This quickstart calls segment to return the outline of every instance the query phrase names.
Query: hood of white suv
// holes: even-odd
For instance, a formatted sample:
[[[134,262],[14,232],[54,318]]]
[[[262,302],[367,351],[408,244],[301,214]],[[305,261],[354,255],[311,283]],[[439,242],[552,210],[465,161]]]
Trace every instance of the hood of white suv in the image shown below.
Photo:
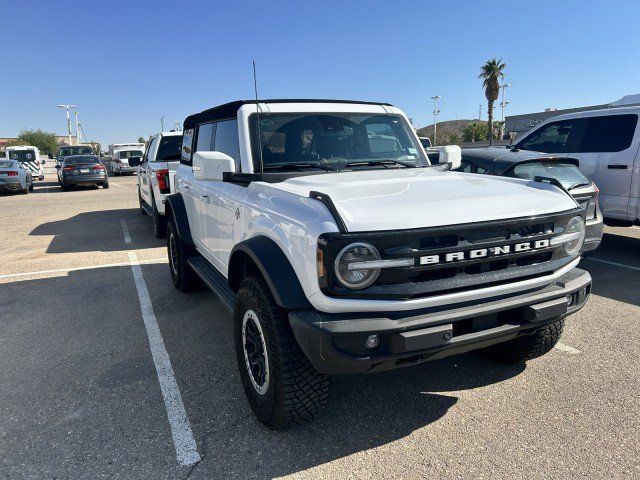
[[[312,190],[328,195],[332,200],[349,231],[374,231],[419,228],[506,219],[560,212],[576,208],[577,204],[571,197],[554,186],[544,183],[501,177],[492,177],[452,172],[440,172],[429,169],[368,170],[296,177],[268,186],[307,197]]]

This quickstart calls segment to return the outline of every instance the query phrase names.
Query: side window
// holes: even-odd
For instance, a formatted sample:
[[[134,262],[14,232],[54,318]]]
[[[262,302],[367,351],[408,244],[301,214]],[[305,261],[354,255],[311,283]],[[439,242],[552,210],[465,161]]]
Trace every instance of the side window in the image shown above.
[[[194,130],[192,129],[186,129],[183,133],[183,140],[181,152],[181,163],[187,165],[191,165],[192,161],[191,157],[192,153],[193,138]]]
[[[157,141],[158,137],[153,137],[149,143],[148,144],[143,157],[143,163],[147,162],[149,159],[149,155],[154,147],[157,143]]]
[[[197,138],[196,147],[195,151],[213,151],[212,144],[213,135],[215,128],[215,123],[206,123],[198,126],[198,131]]]
[[[469,173],[486,174],[488,170],[487,169],[472,162],[466,159],[462,159],[460,167],[456,171],[464,172]]]
[[[241,171],[239,141],[237,119],[218,122],[215,135],[215,146],[214,150],[225,153],[234,159],[236,164],[236,171]]]
[[[569,119],[550,123],[541,127],[537,130],[533,132],[516,145],[518,148],[547,153],[565,153],[570,152],[573,144],[580,133],[580,129],[584,123],[584,119]]]
[[[465,160],[463,159],[459,168],[456,169],[456,171],[462,172],[471,173],[471,169],[472,165],[468,160]]]
[[[626,114],[624,115],[614,115],[591,117],[588,121],[581,143],[575,151],[576,153],[601,152],[619,152],[625,150],[630,147],[632,142],[638,120],[638,116],[634,114]]]

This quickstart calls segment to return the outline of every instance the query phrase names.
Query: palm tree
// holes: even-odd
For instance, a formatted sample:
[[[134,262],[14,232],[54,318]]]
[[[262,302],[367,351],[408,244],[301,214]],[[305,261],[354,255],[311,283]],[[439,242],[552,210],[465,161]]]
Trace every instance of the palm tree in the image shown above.
[[[506,64],[500,59],[493,58],[487,61],[481,68],[481,72],[478,77],[483,80],[483,87],[485,90],[485,95],[488,102],[488,120],[487,124],[488,128],[487,138],[491,144],[493,137],[493,108],[495,100],[497,100],[499,96],[499,80],[505,77],[505,73],[502,71],[506,68]]]

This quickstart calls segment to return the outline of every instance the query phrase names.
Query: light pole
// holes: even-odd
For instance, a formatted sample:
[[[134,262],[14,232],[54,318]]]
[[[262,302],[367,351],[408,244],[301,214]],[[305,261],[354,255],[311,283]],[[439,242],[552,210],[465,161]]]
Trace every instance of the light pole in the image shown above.
[[[482,121],[481,120],[482,104],[479,104],[479,116],[478,121]]]
[[[501,119],[500,136],[500,140],[502,140],[504,136],[504,126],[505,118],[504,111],[505,113],[505,108],[510,102],[505,100],[505,94],[506,88],[510,87],[510,83],[506,83],[504,84],[499,86],[499,87],[502,91],[502,100],[500,104],[501,110]]]
[[[176,131],[180,131],[181,129],[181,124],[179,120],[174,120],[174,128]]]
[[[80,129],[79,114],[76,110],[76,112],[74,112],[75,117],[76,135],[76,141],[77,145],[80,145],[81,142],[80,141],[81,136],[80,135]]]
[[[60,104],[56,106],[60,108],[65,108],[66,112],[67,125],[68,135],[68,144],[71,145],[71,133],[70,112],[70,108],[77,108],[77,106],[76,105],[66,104]]]
[[[434,118],[434,133],[433,144],[436,145],[437,143],[437,115],[441,112],[438,108],[438,101],[441,97],[437,95],[436,96],[432,96],[431,98],[434,102],[433,116]]]
[[[159,118],[161,122],[161,132],[164,132],[164,115],[163,115],[160,117]]]

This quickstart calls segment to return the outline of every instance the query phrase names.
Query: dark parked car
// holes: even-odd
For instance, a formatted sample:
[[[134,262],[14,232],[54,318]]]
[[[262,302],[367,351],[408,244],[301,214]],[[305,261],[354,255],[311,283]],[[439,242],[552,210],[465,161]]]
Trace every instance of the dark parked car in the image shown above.
[[[59,183],[63,190],[66,190],[73,186],[81,186],[100,185],[104,188],[109,188],[109,184],[105,166],[101,163],[99,158],[93,155],[66,156],[62,165],[57,165]]]
[[[585,211],[586,219],[586,236],[582,252],[593,250],[600,244],[603,234],[603,217],[598,204],[598,195],[599,191],[596,185],[579,170],[579,163],[577,159],[543,154],[537,152],[521,151],[513,151],[509,148],[498,147],[463,149],[461,166],[458,171],[481,174],[495,175],[532,180],[537,179],[541,181],[556,182],[569,193]]]

